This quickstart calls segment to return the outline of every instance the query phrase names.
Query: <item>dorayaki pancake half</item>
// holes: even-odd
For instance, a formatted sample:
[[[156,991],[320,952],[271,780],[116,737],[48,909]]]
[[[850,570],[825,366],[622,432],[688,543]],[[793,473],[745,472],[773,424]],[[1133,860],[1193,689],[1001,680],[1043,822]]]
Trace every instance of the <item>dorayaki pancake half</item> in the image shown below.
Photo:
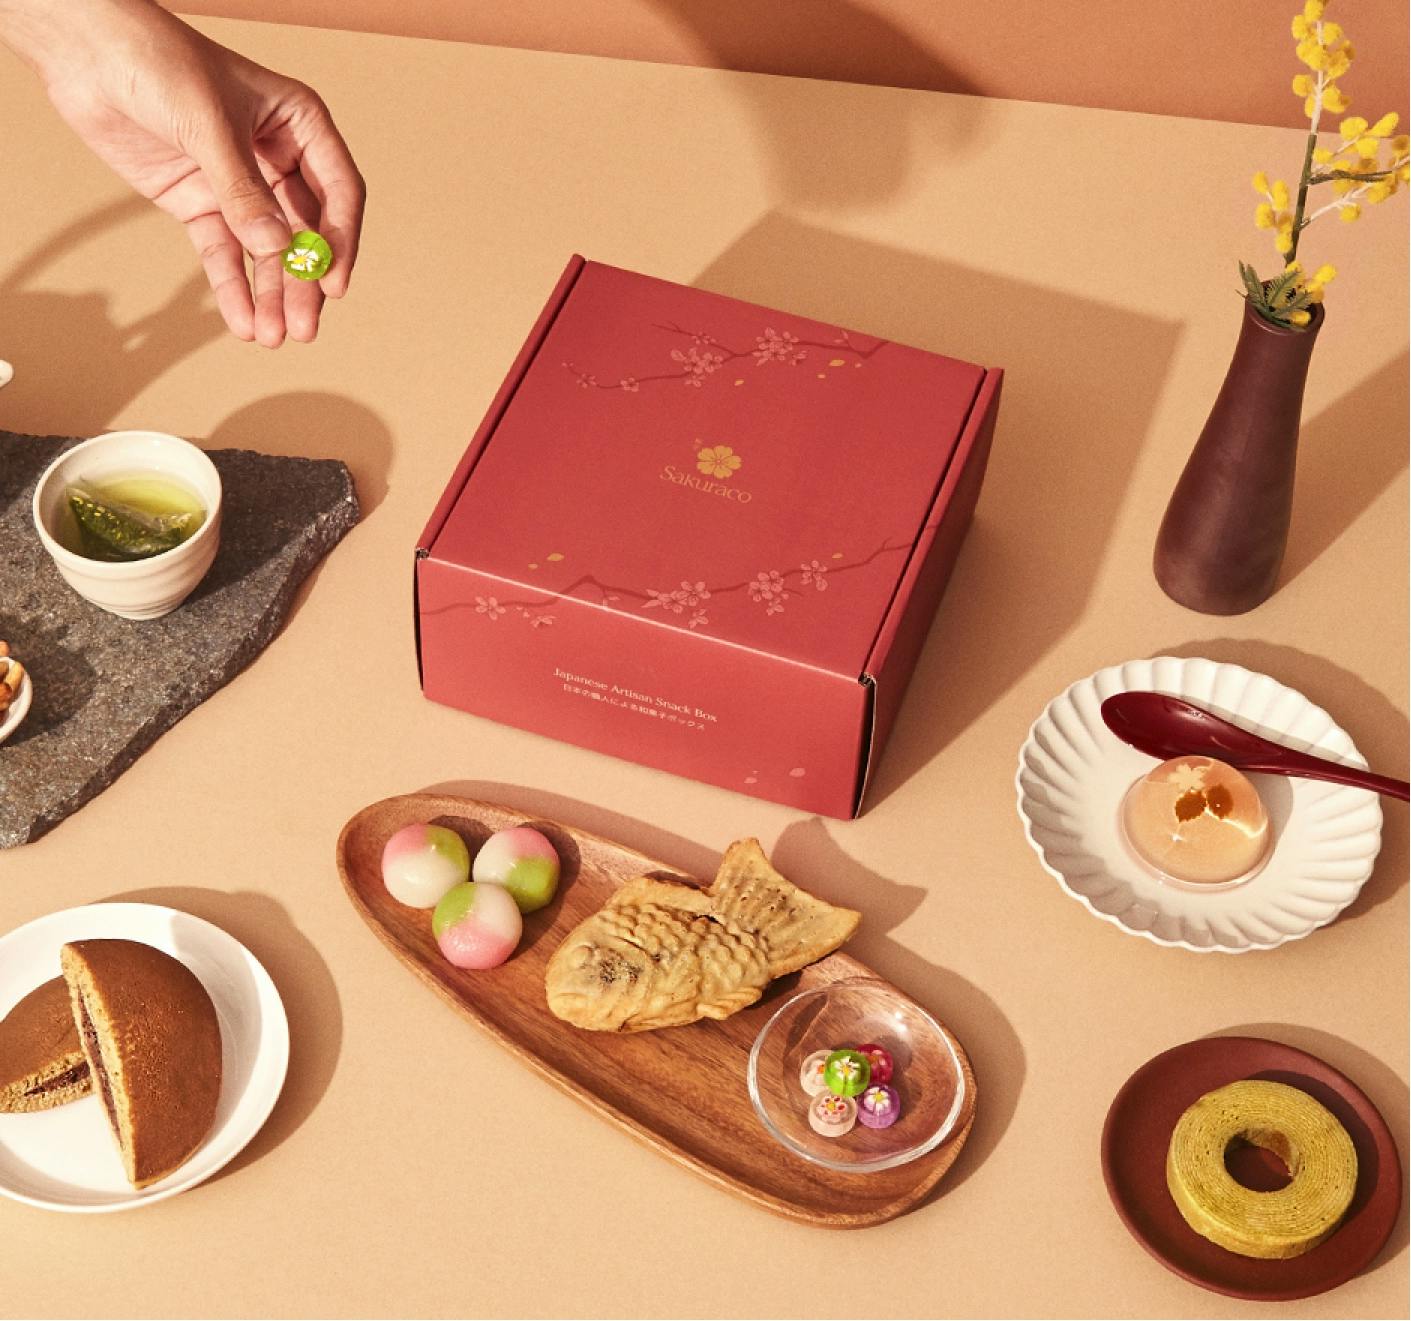
[[[0,1112],[28,1112],[52,1108],[87,1095],[91,1089],[90,1072],[79,1041],[65,981],[58,976],[36,988],[19,1001],[0,1022]]]
[[[146,944],[123,940],[99,939],[68,943],[61,948],[61,962],[80,1039],[132,1185],[138,1190],[174,1172],[197,1150],[213,1126],[221,1083],[221,1037],[215,1008],[199,979],[179,960]]]

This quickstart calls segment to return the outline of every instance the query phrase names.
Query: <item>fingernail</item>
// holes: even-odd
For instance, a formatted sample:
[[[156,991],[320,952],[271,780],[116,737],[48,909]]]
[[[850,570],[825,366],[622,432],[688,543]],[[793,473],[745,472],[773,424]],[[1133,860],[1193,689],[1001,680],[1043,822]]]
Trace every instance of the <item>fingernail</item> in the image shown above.
[[[282,253],[288,246],[292,236],[288,227],[271,215],[256,219],[251,223],[249,232],[254,246],[251,251],[257,256],[264,256]]]

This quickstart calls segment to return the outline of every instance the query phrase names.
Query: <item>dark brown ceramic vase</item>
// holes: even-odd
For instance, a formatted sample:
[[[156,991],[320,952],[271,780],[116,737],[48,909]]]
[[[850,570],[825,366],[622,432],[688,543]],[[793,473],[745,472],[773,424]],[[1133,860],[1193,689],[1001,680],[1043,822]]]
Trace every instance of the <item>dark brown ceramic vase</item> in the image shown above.
[[[1236,349],[1218,397],[1169,502],[1156,542],[1153,571],[1164,592],[1182,605],[1207,614],[1229,615],[1247,612],[1273,593],[1289,531],[1303,390],[1312,349],[1323,320],[1322,305],[1315,306],[1310,324],[1305,329],[1284,329],[1267,322],[1246,302]]]

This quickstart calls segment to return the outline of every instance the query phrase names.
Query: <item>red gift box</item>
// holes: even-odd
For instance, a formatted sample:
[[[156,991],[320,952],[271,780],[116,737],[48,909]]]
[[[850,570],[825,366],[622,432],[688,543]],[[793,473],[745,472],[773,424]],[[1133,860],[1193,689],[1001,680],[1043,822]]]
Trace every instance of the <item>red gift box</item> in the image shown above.
[[[989,451],[1002,374],[979,366],[575,257],[570,263],[436,507],[418,544],[415,580],[418,657],[425,696],[478,715],[668,771],[833,817],[855,817],[971,518]]]

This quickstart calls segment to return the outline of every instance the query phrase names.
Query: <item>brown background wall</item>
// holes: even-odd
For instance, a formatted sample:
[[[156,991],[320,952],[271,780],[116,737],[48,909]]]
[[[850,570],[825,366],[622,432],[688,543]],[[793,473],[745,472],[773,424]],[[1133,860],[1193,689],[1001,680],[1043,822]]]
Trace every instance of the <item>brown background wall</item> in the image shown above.
[[[1052,0],[759,0],[175,0],[174,7],[186,12],[717,67],[1295,127],[1301,120],[1300,104],[1288,87],[1297,67],[1289,27],[1296,0],[1084,0],[1080,6]],[[1407,115],[1408,7],[1405,0],[1334,0],[1328,17],[1344,22],[1358,55],[1345,84],[1355,111],[1373,120],[1390,108]]]

